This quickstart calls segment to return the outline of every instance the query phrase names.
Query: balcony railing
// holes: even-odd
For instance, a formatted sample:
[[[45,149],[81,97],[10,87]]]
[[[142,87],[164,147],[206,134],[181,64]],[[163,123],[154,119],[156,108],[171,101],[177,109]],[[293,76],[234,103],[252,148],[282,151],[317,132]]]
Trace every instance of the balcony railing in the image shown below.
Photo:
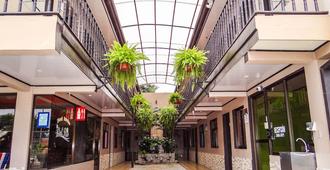
[[[198,80],[201,82],[205,81],[212,73],[217,66],[222,60],[236,40],[240,35],[251,20],[257,13],[282,14],[315,14],[319,13],[319,9],[318,0],[228,0],[224,7],[206,45],[205,50],[209,52],[207,55],[209,62],[204,66],[205,76],[202,80]],[[180,107],[181,112],[187,107],[189,103],[191,98],[195,96],[197,92],[203,90],[198,87],[193,91],[191,91],[191,83],[189,83],[183,93],[184,97],[187,99]]]
[[[19,0],[0,0],[0,14],[25,14],[44,13],[51,12],[59,14],[67,26],[75,36],[80,43],[91,58],[94,63],[103,74],[111,79],[111,75],[108,75],[108,69],[103,67],[106,64],[104,60],[102,60],[108,48],[108,46],[96,21],[90,9],[86,0]],[[126,107],[129,107],[129,100],[130,96],[119,87],[114,85],[113,87],[117,93],[120,98],[124,101]]]

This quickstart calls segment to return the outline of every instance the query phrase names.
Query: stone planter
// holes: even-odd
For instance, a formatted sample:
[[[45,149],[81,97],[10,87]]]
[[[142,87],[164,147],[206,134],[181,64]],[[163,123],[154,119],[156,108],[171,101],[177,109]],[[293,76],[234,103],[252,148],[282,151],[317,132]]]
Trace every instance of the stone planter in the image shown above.
[[[147,164],[153,164],[170,163],[177,163],[177,160],[175,160],[175,153],[167,153],[149,154],[140,154],[139,152],[138,156],[138,160],[135,162],[138,164],[144,165]]]

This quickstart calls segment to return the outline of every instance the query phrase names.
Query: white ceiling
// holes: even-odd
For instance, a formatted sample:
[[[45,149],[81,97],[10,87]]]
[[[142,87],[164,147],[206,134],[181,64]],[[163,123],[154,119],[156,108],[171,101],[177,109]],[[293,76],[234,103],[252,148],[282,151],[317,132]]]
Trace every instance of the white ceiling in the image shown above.
[[[55,55],[45,55],[41,56],[27,55],[20,55],[0,56],[0,71],[1,71],[14,77],[31,85],[91,85],[95,84],[73,63],[69,58],[62,54],[58,55],[54,54]]]
[[[222,78],[218,77],[215,84],[216,84],[211,91],[246,91],[260,82],[283,68],[287,66],[288,65],[263,65],[251,64],[247,64],[244,62],[244,58],[241,58]]]

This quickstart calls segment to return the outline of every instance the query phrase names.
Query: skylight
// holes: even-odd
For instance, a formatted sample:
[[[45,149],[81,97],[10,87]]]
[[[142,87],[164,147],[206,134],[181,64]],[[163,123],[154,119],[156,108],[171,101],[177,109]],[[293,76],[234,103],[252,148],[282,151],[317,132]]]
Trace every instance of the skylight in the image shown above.
[[[176,86],[174,81],[173,68],[174,56],[178,49],[182,49],[188,47],[198,18],[203,0],[114,0],[121,26],[127,43],[137,45],[138,50],[139,50],[149,57],[150,61],[142,61],[141,74],[137,75],[138,84],[154,84],[158,86],[158,91],[165,92],[173,92]]]

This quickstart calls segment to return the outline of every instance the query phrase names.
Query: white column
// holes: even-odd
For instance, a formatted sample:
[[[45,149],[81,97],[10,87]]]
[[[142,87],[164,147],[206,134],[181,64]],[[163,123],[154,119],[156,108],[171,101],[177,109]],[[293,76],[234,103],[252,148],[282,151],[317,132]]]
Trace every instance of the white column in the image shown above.
[[[305,70],[306,80],[308,95],[311,118],[312,121],[316,122],[317,130],[313,134],[315,148],[317,163],[318,170],[326,169],[330,169],[330,160],[329,162],[330,154],[330,144],[327,120],[326,114],[325,102],[324,98],[321,78],[320,69],[318,62],[318,60],[315,60],[305,65]]]
[[[28,165],[28,160],[29,148],[30,138],[31,124],[33,104],[33,95],[31,91],[29,92],[19,92],[17,93],[17,97],[15,115],[13,134],[12,141],[11,153],[10,168],[23,170],[27,169]]]

